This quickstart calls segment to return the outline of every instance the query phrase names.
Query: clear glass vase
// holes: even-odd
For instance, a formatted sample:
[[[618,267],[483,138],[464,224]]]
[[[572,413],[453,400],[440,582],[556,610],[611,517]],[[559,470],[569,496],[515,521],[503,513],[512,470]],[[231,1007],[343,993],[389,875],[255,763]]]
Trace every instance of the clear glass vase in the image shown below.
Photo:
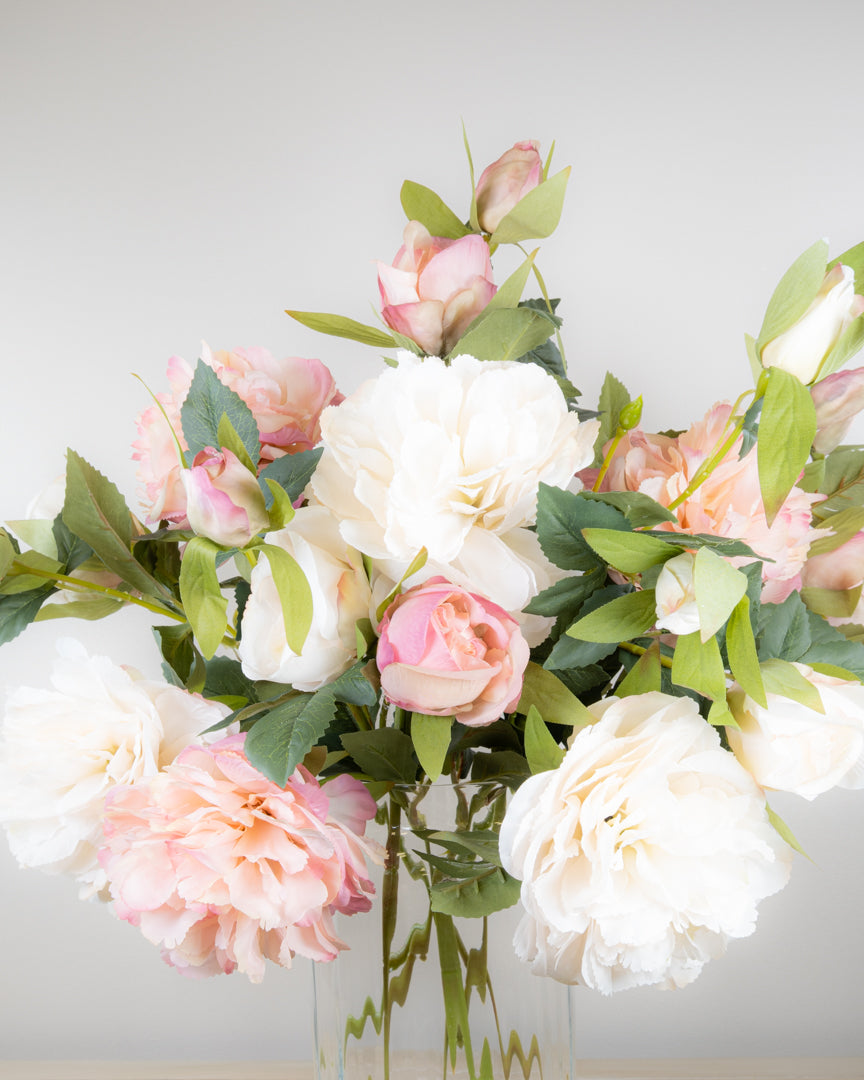
[[[521,911],[519,904],[481,917],[460,917],[439,909],[463,905],[469,892],[478,897],[478,908],[485,906],[491,893],[505,888],[501,874],[481,871],[485,844],[495,843],[506,805],[507,788],[493,782],[452,784],[439,782],[431,786],[397,787],[383,800],[379,814],[387,860],[378,875],[377,895],[371,912],[341,919],[336,929],[350,948],[331,963],[314,965],[316,1080],[571,1080],[572,1056],[568,987],[532,974],[513,952],[512,939]],[[447,900],[454,892],[460,896],[456,905]]]

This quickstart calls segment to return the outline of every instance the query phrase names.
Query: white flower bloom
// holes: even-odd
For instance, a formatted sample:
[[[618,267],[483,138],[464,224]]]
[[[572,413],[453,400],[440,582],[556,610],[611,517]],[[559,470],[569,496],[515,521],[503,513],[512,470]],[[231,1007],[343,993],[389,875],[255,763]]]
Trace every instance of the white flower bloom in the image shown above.
[[[102,841],[102,820],[105,795],[116,785],[126,785],[155,774],[207,728],[221,720],[229,711],[223,706],[164,683],[148,681],[104,657],[88,655],[81,644],[67,638],[58,645],[59,656],[51,675],[53,690],[20,688],[9,696],[0,751],[0,815],[14,856],[21,865],[71,875],[80,882],[82,897],[100,892],[107,882],[97,860],[97,851]]]
[[[356,658],[355,623],[369,616],[370,590],[360,555],[347,547],[339,532],[338,521],[326,507],[309,506],[298,509],[288,528],[266,535],[266,543],[282,548],[292,555],[303,571],[311,588],[313,600],[312,624],[301,654],[294,653],[287,643],[281,605],[266,554],[261,556],[251,575],[251,593],[244,612],[239,652],[244,672],[250,678],[289,683],[299,690],[315,690],[345,671]]]
[[[341,532],[348,544],[377,559],[411,560],[423,546],[435,564],[453,564],[478,533],[499,536],[534,523],[539,482],[566,488],[576,471],[591,463],[598,422],[581,422],[569,411],[554,379],[535,364],[483,362],[469,356],[457,356],[449,366],[437,358],[418,359],[403,352],[398,366],[365,383],[338,407],[325,409],[321,422],[324,453],[310,484],[316,498],[342,518]]]
[[[757,901],[781,889],[789,877],[791,852],[767,820],[764,794],[733,756],[721,747],[718,735],[699,715],[694,701],[654,692],[620,699],[611,698],[590,707],[598,722],[575,733],[560,768],[530,777],[513,797],[500,832],[500,849],[504,868],[522,880],[523,917],[513,943],[519,956],[529,962],[534,972],[608,992],[640,985],[680,987],[694,980],[707,960],[723,952],[728,939],[750,935],[755,926]]]
[[[689,552],[685,552],[665,562],[658,576],[655,588],[657,625],[671,633],[685,635],[700,630],[700,622],[694,587],[694,570],[695,556]]]
[[[729,692],[728,701],[740,729],[726,728],[729,745],[739,760],[763,787],[789,791],[811,799],[835,786],[850,788],[864,788],[864,685],[816,672],[807,665],[796,663],[795,667],[819,690],[825,712],[820,713],[796,701],[771,693],[766,694],[767,708],[762,708],[738,687]]]

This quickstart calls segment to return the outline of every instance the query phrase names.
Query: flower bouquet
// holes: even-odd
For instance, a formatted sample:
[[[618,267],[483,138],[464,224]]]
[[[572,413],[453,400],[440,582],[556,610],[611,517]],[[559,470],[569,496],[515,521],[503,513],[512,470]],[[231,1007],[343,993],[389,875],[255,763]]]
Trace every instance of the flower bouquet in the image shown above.
[[[277,359],[263,348],[203,351],[195,368],[173,356],[167,386],[137,418],[142,514],[92,465],[70,449],[64,482],[0,533],[0,643],[38,619],[107,617],[128,604],[151,612],[165,680],[153,681],[64,639],[47,688],[10,693],[0,754],[0,815],[19,863],[69,875],[160,947],[164,960],[190,977],[238,971],[259,982],[268,961],[288,967],[297,954],[316,961],[319,1077],[400,1076],[399,1055],[428,1039],[438,1077],[570,1076],[561,1020],[538,989],[576,983],[606,993],[635,986],[684,987],[733,939],[753,932],[758,902],[786,885],[796,841],[766,801],[772,789],[813,797],[834,786],[864,786],[864,448],[841,443],[864,398],[864,369],[843,369],[864,341],[864,243],[836,258],[819,241],[788,269],[770,300],[759,336],[745,338],[755,385],[680,431],[643,431],[640,399],[609,373],[596,410],[583,409],[565,366],[561,314],[525,241],[551,236],[560,218],[569,169],[552,174],[534,142],[519,142],[474,179],[464,221],[427,187],[407,180],[400,195],[409,222],[393,264],[379,263],[380,327],[325,313],[288,312],[307,327],[387,351],[382,372],[345,398],[319,359]],[[361,989],[334,1000],[347,949],[349,928],[357,929]],[[491,258],[505,244],[519,252],[511,274],[496,284]],[[507,986],[519,988],[514,1021],[504,1015]],[[411,1001],[421,1008],[404,1035],[397,1028]],[[493,972],[500,961],[522,965],[519,975]]]

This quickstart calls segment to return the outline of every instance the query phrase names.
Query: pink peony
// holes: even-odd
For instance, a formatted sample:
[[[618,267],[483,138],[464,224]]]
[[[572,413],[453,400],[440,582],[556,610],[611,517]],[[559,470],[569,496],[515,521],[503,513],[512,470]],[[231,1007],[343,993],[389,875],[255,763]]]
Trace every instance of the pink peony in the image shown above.
[[[813,443],[814,450],[823,454],[829,453],[839,445],[845,437],[854,418],[864,407],[864,366],[856,369],[837,371],[812,386],[810,392],[814,403],[817,420],[817,433]]]
[[[472,234],[455,240],[432,236],[422,224],[411,220],[403,232],[404,241],[391,266],[378,262],[378,279],[384,321],[393,329],[416,342],[429,355],[447,355],[473,320],[486,306],[496,292],[488,246],[482,237]]]
[[[484,170],[477,183],[476,192],[477,212],[480,226],[486,233],[493,233],[503,219],[527,193],[537,187],[542,178],[542,162],[538,153],[539,143],[534,140],[518,142]]]
[[[847,592],[860,587],[864,581],[864,532],[859,532],[834,550],[808,558],[802,570],[802,583],[804,588],[813,588],[839,592]],[[833,625],[855,624],[864,626],[864,601],[859,600],[853,612],[845,617],[828,617],[827,621]]]
[[[466,726],[485,726],[515,708],[521,693],[523,676],[530,652],[516,621],[497,605],[483,597],[452,584],[442,577],[434,577],[402,594],[390,605],[381,623],[377,657],[383,692],[394,705],[431,715],[453,715]]]
[[[295,953],[317,960],[332,960],[345,945],[335,936],[332,915],[368,911],[373,888],[367,876],[365,856],[377,857],[377,846],[362,838],[366,822],[375,815],[375,802],[360,782],[343,775],[321,786],[305,768],[298,768],[283,790],[254,769],[243,754],[244,735],[233,735],[209,747],[188,747],[169,767],[145,782],[112,792],[106,803],[105,842],[100,854],[118,915],[141,929],[147,939],[162,946],[163,958],[185,974],[198,977],[241,970],[255,983],[263,979],[265,958],[288,968]]]
[[[657,527],[694,534],[701,533],[741,539],[759,555],[775,561],[763,563],[763,601],[780,602],[801,585],[801,572],[812,538],[810,506],[819,498],[794,486],[770,527],[767,523],[761,497],[755,448],[739,459],[740,437],[705,482],[675,510],[678,521]],[[628,490],[644,492],[666,507],[683,493],[700,464],[708,458],[725,434],[731,409],[728,403],[718,403],[704,417],[677,438],[648,434],[638,429],[628,432],[620,443],[601,486],[602,491]]]
[[[256,478],[231,450],[219,451],[209,446],[195,456],[192,468],[183,470],[182,478],[187,498],[187,515],[190,526],[197,535],[204,536],[227,547],[243,547],[258,533],[268,526],[268,518],[263,494]]]
[[[142,504],[149,508],[145,519],[152,524],[164,519],[180,526],[186,526],[186,495],[182,480],[182,469],[172,431],[176,434],[184,451],[189,448],[182,435],[180,411],[192,381],[193,371],[189,364],[179,356],[172,356],[168,363],[169,392],[155,395],[163,407],[165,415],[155,404],[141,412],[137,419],[139,438],[133,445],[133,459],[139,462],[137,477],[142,485],[140,496]]]

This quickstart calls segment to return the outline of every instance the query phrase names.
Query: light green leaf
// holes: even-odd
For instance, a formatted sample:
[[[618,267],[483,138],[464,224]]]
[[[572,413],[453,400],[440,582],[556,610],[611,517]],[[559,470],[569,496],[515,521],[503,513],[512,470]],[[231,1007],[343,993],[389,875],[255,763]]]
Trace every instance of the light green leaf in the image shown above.
[[[531,238],[545,238],[552,234],[559,223],[571,167],[567,167],[524,195],[508,214],[501,220],[490,238],[490,244],[515,243]]]
[[[94,595],[86,599],[71,601],[63,603],[47,603],[42,606],[35,617],[33,622],[39,622],[64,618],[76,618],[92,621],[97,620],[112,614],[124,606],[124,602],[110,597]]]
[[[824,520],[817,528],[818,537],[812,541],[807,553],[808,558],[833,551],[849,540],[864,528],[864,507],[857,507],[853,506],[832,515]]]
[[[837,264],[848,266],[855,272],[855,291],[860,294],[864,292],[864,241],[849,249],[839,256],[830,260],[831,267]]]
[[[862,679],[858,677],[855,673],[843,667],[828,663],[813,662],[809,665],[814,670],[826,675],[856,683],[861,683]]]
[[[725,700],[725,672],[722,659],[716,638],[712,637],[706,642],[702,642],[698,631],[678,637],[672,662],[671,679],[677,685],[687,687],[706,697],[716,700]]]
[[[421,766],[432,781],[436,781],[441,774],[450,743],[453,716],[436,716],[413,712],[411,719],[411,736],[416,754]]]
[[[556,328],[552,320],[537,309],[524,307],[493,310],[487,317],[476,322],[451,349],[450,356],[467,354],[485,361],[513,361],[536,348],[548,339]]]
[[[766,691],[795,701],[819,713],[824,715],[825,709],[817,687],[806,679],[804,675],[791,663],[778,658],[764,660],[760,666],[762,678]]]
[[[637,696],[642,694],[661,690],[661,682],[662,668],[659,642],[654,642],[638,659],[615,689],[615,695],[622,698],[628,696]]]
[[[846,328],[834,346],[823,360],[817,374],[817,381],[821,380],[843,367],[849,359],[859,352],[864,344],[864,316],[859,316]]]
[[[361,323],[349,318],[333,314],[292,310],[285,310],[288,315],[305,326],[315,331],[333,336],[345,338],[379,348],[393,348],[396,344],[394,336],[377,328]]]
[[[800,595],[806,606],[812,611],[826,618],[850,619],[857,607],[862,593],[862,584],[847,590],[835,590],[811,587],[802,588]]]
[[[12,548],[14,561],[7,575],[0,586],[0,594],[11,595],[26,592],[44,587],[48,582],[45,576],[64,572],[62,564],[34,550],[27,551],[21,554],[15,554]],[[38,574],[28,573],[28,570],[42,571]]]
[[[767,521],[771,524],[806,464],[817,427],[815,409],[810,393],[797,377],[775,367],[770,369],[760,422],[757,455],[760,484]]]
[[[750,334],[745,334],[745,346],[753,377],[754,383],[757,383],[763,370],[756,341]]]
[[[425,564],[428,558],[428,553],[426,548],[421,548],[401,577],[399,581],[378,606],[376,610],[376,621],[380,623],[387,609],[400,592],[403,584],[407,580],[421,569]]]
[[[0,529],[0,580],[5,576],[16,556],[15,548],[6,533]],[[54,556],[56,559],[56,544],[55,546]]]
[[[761,706],[766,707],[767,703],[749,611],[750,605],[748,596],[742,596],[729,617],[726,633],[726,645],[732,676],[747,694]]]
[[[217,444],[219,448],[230,450],[238,459],[253,475],[257,477],[257,461],[260,454],[260,443],[256,427],[256,445],[254,449],[256,456],[254,463],[249,451],[227,414],[223,414],[218,422],[217,433]]]
[[[647,589],[620,596],[578,620],[566,632],[568,636],[591,642],[622,642],[641,635],[656,622],[656,603],[654,589]]]
[[[582,534],[587,543],[602,557],[607,564],[626,574],[640,573],[651,566],[665,562],[683,550],[643,533],[601,528],[587,528],[582,530]]]
[[[423,224],[432,236],[459,239],[472,231],[464,225],[455,214],[433,190],[421,184],[406,179],[403,184],[400,194],[400,200],[407,219],[418,221]]]
[[[464,120],[462,124],[463,140],[464,146],[468,162],[471,190],[471,200],[469,218],[471,229],[475,232],[481,232],[479,224],[477,211],[475,175],[473,161],[466,130]]]
[[[365,618],[357,621],[355,625],[355,640],[357,656],[361,658],[365,656],[368,651],[370,646],[375,640],[375,636],[370,619]]]
[[[713,726],[739,728],[739,724],[730,710],[725,696],[713,701],[709,709],[707,717],[707,722]]]
[[[773,811],[766,801],[766,811],[771,824],[783,840],[791,847],[806,858],[811,861],[805,850],[801,846],[797,840],[789,827],[781,817]]]
[[[757,342],[759,353],[766,344],[788,329],[801,318],[817,294],[825,276],[828,257],[828,243],[821,239],[804,252],[785,273],[769,302]]]
[[[196,536],[189,541],[182,559],[179,580],[180,591],[185,613],[205,659],[212,658],[228,628],[227,610],[228,600],[221,590],[216,570],[216,558],[220,550],[216,544],[206,538]]]
[[[269,478],[265,478],[265,483],[272,497],[271,503],[268,510],[270,530],[279,531],[293,519],[295,512],[291,498],[280,484]]]
[[[529,709],[526,720],[525,735],[525,755],[532,773],[537,773],[557,769],[563,760],[564,754],[563,748],[556,742],[536,707],[532,705]]]
[[[722,557],[717,555],[707,547],[698,549],[694,562],[694,588],[699,620],[701,639],[703,644],[720,629],[747,590],[747,577]]]
[[[267,557],[274,583],[278,593],[282,609],[287,645],[296,655],[300,656],[312,622],[313,612],[313,601],[310,586],[301,568],[294,558],[282,548],[265,543],[261,545],[259,550]]]
[[[576,727],[595,722],[594,718],[586,707],[554,673],[533,662],[529,662],[524,673],[522,693],[516,710],[523,714],[528,714],[533,707],[552,722],[558,724],[567,724]]]
[[[53,532],[53,521],[45,519],[24,519],[22,520],[11,520],[6,523],[9,529],[21,540],[31,548],[51,558],[58,559],[57,545]]]

